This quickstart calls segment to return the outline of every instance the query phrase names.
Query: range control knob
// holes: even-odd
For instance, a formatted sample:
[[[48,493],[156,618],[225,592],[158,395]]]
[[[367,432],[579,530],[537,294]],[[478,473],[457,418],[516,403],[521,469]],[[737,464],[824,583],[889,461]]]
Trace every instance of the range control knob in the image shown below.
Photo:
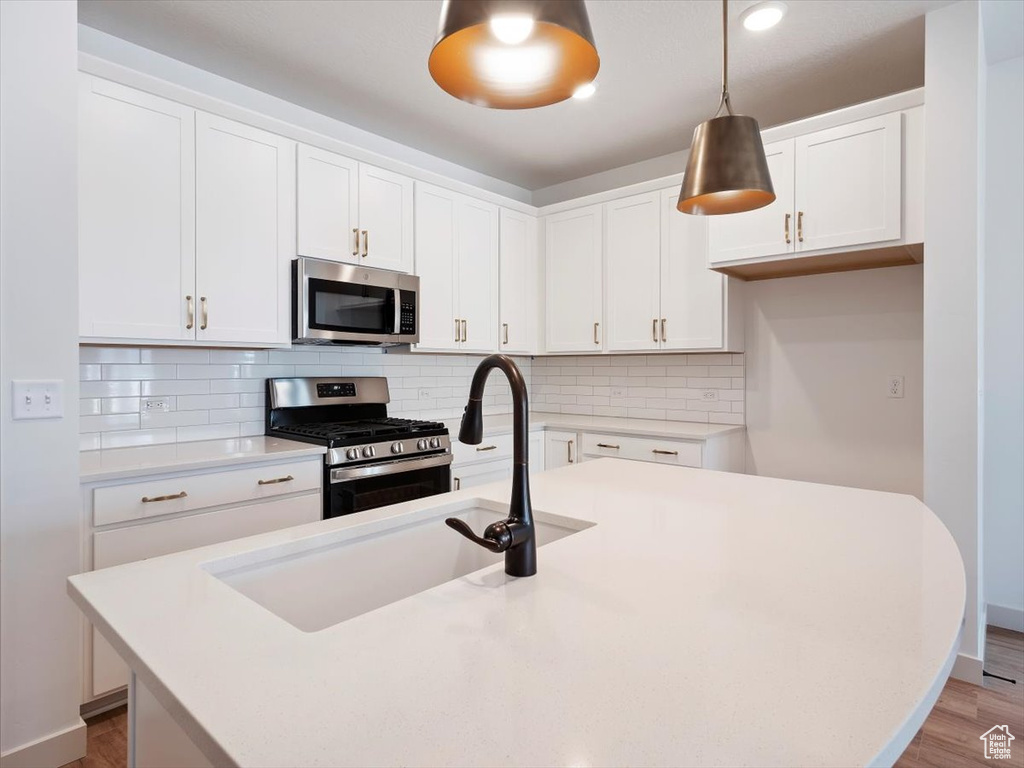
[[[403,453],[404,448],[402,442],[394,442],[391,447],[391,453],[395,454],[399,454]]]
[[[359,459],[360,453],[358,448],[349,448],[346,452],[346,458],[350,460],[354,460]]]
[[[430,438],[429,444],[430,448],[435,449],[440,448],[440,441],[438,437]]]
[[[367,458],[371,458],[375,456],[375,451],[373,446],[367,446],[362,449],[362,453],[363,457]]]
[[[417,441],[416,448],[421,451],[428,449],[428,441],[422,438]]]

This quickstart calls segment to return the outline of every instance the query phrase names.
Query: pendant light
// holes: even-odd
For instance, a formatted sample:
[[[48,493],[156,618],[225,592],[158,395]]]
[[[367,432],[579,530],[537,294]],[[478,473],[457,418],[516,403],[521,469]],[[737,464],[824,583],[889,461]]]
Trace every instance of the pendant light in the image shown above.
[[[723,43],[722,95],[716,116],[696,126],[677,207],[683,213],[702,215],[716,215],[749,211],[771,204],[776,198],[770,176],[758,124],[754,117],[733,115],[728,88],[728,27],[727,0],[722,1]],[[727,114],[719,116],[724,107]]]
[[[438,34],[428,62],[430,74],[442,89],[459,99],[482,106],[501,109],[520,109],[544,106],[568,99],[580,87],[594,81],[600,64],[584,0],[443,0]]]

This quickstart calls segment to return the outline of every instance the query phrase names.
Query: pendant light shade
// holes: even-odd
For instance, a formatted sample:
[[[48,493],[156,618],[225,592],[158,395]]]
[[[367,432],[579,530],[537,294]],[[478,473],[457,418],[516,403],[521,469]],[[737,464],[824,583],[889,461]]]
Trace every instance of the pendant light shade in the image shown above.
[[[522,109],[549,105],[570,98],[577,88],[594,80],[600,64],[584,0],[444,0],[437,37],[429,58],[429,73],[442,89],[459,99],[482,106],[501,109]]]
[[[714,215],[744,212],[768,205],[776,198],[771,180],[758,123],[753,117],[733,115],[729,97],[727,70],[728,63],[727,0],[723,0],[723,89],[718,114],[699,125],[695,130],[677,207],[683,214]],[[727,114],[719,116],[724,107]]]

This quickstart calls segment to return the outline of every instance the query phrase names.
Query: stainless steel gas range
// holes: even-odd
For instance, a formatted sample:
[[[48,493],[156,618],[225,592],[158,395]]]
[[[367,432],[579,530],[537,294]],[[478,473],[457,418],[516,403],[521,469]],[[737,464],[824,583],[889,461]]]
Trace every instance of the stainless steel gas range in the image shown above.
[[[355,377],[351,378],[276,378],[267,380],[266,435],[326,446],[323,495],[323,518],[332,518],[450,491],[451,446],[448,431],[444,423],[387,417],[387,404],[390,400],[386,378],[381,377]]]

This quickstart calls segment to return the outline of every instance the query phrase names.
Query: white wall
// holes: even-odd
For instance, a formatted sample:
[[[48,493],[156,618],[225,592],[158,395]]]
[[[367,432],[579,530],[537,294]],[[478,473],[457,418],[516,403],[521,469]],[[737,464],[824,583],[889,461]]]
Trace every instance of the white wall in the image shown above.
[[[902,267],[752,282],[745,285],[747,471],[754,474],[922,495],[922,266]],[[905,398],[888,399],[886,385],[888,375],[905,376]]]
[[[0,340],[0,645],[0,763],[6,765],[58,765],[85,755],[85,728],[77,714],[80,697],[80,615],[66,594],[66,577],[79,571],[79,509],[77,433],[77,131],[77,12],[75,0],[5,0],[0,3]],[[11,421],[11,379],[58,379],[64,382],[65,416],[61,420]],[[57,739],[23,751],[27,744],[56,735]]]
[[[978,213],[983,196],[982,174],[984,82],[984,54],[978,3],[964,0],[926,14],[925,86],[927,97],[925,133],[926,183],[924,292],[924,501],[946,525],[959,546],[966,572],[967,596],[960,662],[953,673],[980,685],[984,635],[979,468],[979,265],[984,242]]]
[[[1024,465],[1024,251],[1024,225],[1021,218],[1024,199],[1024,58],[1019,56],[987,68],[986,191],[983,314],[984,335],[983,492],[985,587],[989,623],[1024,631]]]

